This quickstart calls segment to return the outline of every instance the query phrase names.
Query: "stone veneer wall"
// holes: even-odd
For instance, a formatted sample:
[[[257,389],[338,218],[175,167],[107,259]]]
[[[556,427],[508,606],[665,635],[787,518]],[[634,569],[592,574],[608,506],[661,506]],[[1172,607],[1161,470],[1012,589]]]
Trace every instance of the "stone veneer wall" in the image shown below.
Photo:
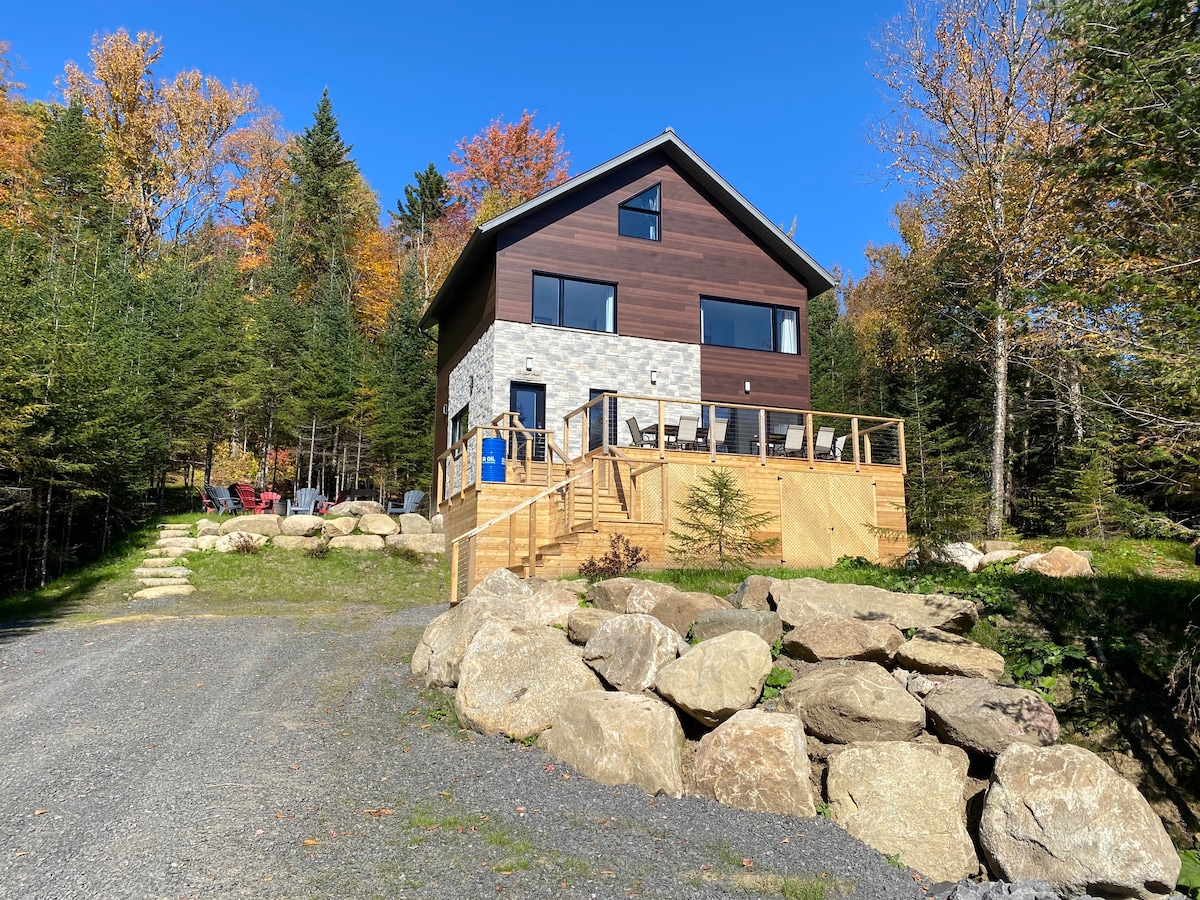
[[[590,388],[698,402],[701,398],[700,346],[543,325],[498,321],[451,374],[450,397],[466,396],[469,373],[475,372],[475,395],[481,392],[485,363],[469,362],[486,344],[491,366],[491,397],[471,400],[471,423],[483,422],[508,409],[511,381],[546,385],[546,424],[561,445],[564,415],[588,402]],[[619,445],[629,445],[630,435],[624,420],[635,415],[643,428],[657,421],[657,403],[619,399],[617,433]],[[699,415],[699,407],[667,404],[666,420],[674,423],[681,414]],[[581,452],[578,422],[572,421],[573,446],[562,448],[573,456]],[[652,368],[658,372],[658,384],[649,382]],[[533,358],[532,371],[526,371],[526,359]],[[464,381],[456,395],[455,378]],[[461,400],[457,407],[451,402],[450,413],[461,407]]]

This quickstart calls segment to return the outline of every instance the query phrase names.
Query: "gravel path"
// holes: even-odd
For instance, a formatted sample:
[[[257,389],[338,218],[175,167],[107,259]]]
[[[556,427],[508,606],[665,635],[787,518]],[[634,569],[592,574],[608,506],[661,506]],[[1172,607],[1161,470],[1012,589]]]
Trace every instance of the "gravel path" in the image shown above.
[[[820,818],[808,820],[742,812],[694,798],[650,798],[637,789],[596,786],[536,749],[455,731],[438,721],[440,696],[421,691],[403,661],[438,607],[394,613],[364,631],[286,618],[122,618],[85,626],[58,626],[5,637],[0,645],[0,898],[381,897],[696,897],[914,898],[922,896],[914,877]]]

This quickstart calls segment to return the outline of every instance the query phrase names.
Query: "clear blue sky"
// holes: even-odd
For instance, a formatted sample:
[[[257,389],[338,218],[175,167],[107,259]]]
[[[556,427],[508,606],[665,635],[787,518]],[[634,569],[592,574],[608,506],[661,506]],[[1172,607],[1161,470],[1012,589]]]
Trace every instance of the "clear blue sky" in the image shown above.
[[[443,171],[456,141],[477,132],[498,115],[512,121],[525,109],[537,110],[539,125],[558,123],[575,174],[607,160],[670,127],[771,220],[786,227],[797,216],[796,241],[822,265],[864,274],[863,246],[895,240],[890,213],[903,191],[884,185],[884,157],[866,142],[869,121],[887,111],[866,66],[872,55],[870,39],[901,7],[901,0],[859,0],[848,5],[804,2],[696,2],[510,3],[423,0],[385,4],[176,2],[30,2],[10,3],[0,23],[0,39],[10,40],[27,99],[56,99],[54,81],[68,59],[85,68],[95,32],[153,30],[164,42],[159,78],[196,68],[223,81],[254,85],[263,104],[277,109],[288,132],[305,128],[323,88],[328,86],[344,139],[385,209],[393,207],[415,171],[434,161]]]

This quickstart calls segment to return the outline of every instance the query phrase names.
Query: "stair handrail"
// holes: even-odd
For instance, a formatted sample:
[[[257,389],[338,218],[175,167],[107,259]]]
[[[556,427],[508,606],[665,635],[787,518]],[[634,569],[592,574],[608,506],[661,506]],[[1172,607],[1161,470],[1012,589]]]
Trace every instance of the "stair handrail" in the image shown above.
[[[526,499],[514,507],[459,536],[451,542],[449,566],[451,575],[450,590],[450,602],[453,606],[457,601],[458,579],[457,575],[459,547],[462,542],[473,538],[483,531],[510,518],[517,513],[558,491],[559,491],[592,472],[592,467],[590,466],[549,487],[532,497]],[[535,552],[536,548],[531,545],[528,549],[531,555]]]

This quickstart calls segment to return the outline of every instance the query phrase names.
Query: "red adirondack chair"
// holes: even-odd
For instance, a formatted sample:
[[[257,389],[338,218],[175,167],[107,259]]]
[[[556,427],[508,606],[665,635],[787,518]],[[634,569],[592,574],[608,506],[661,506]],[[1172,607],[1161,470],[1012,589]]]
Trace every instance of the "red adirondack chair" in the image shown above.
[[[255,514],[263,513],[271,507],[271,501],[268,499],[256,498],[253,487],[245,484],[236,484],[232,486],[237,495],[243,510]]]

